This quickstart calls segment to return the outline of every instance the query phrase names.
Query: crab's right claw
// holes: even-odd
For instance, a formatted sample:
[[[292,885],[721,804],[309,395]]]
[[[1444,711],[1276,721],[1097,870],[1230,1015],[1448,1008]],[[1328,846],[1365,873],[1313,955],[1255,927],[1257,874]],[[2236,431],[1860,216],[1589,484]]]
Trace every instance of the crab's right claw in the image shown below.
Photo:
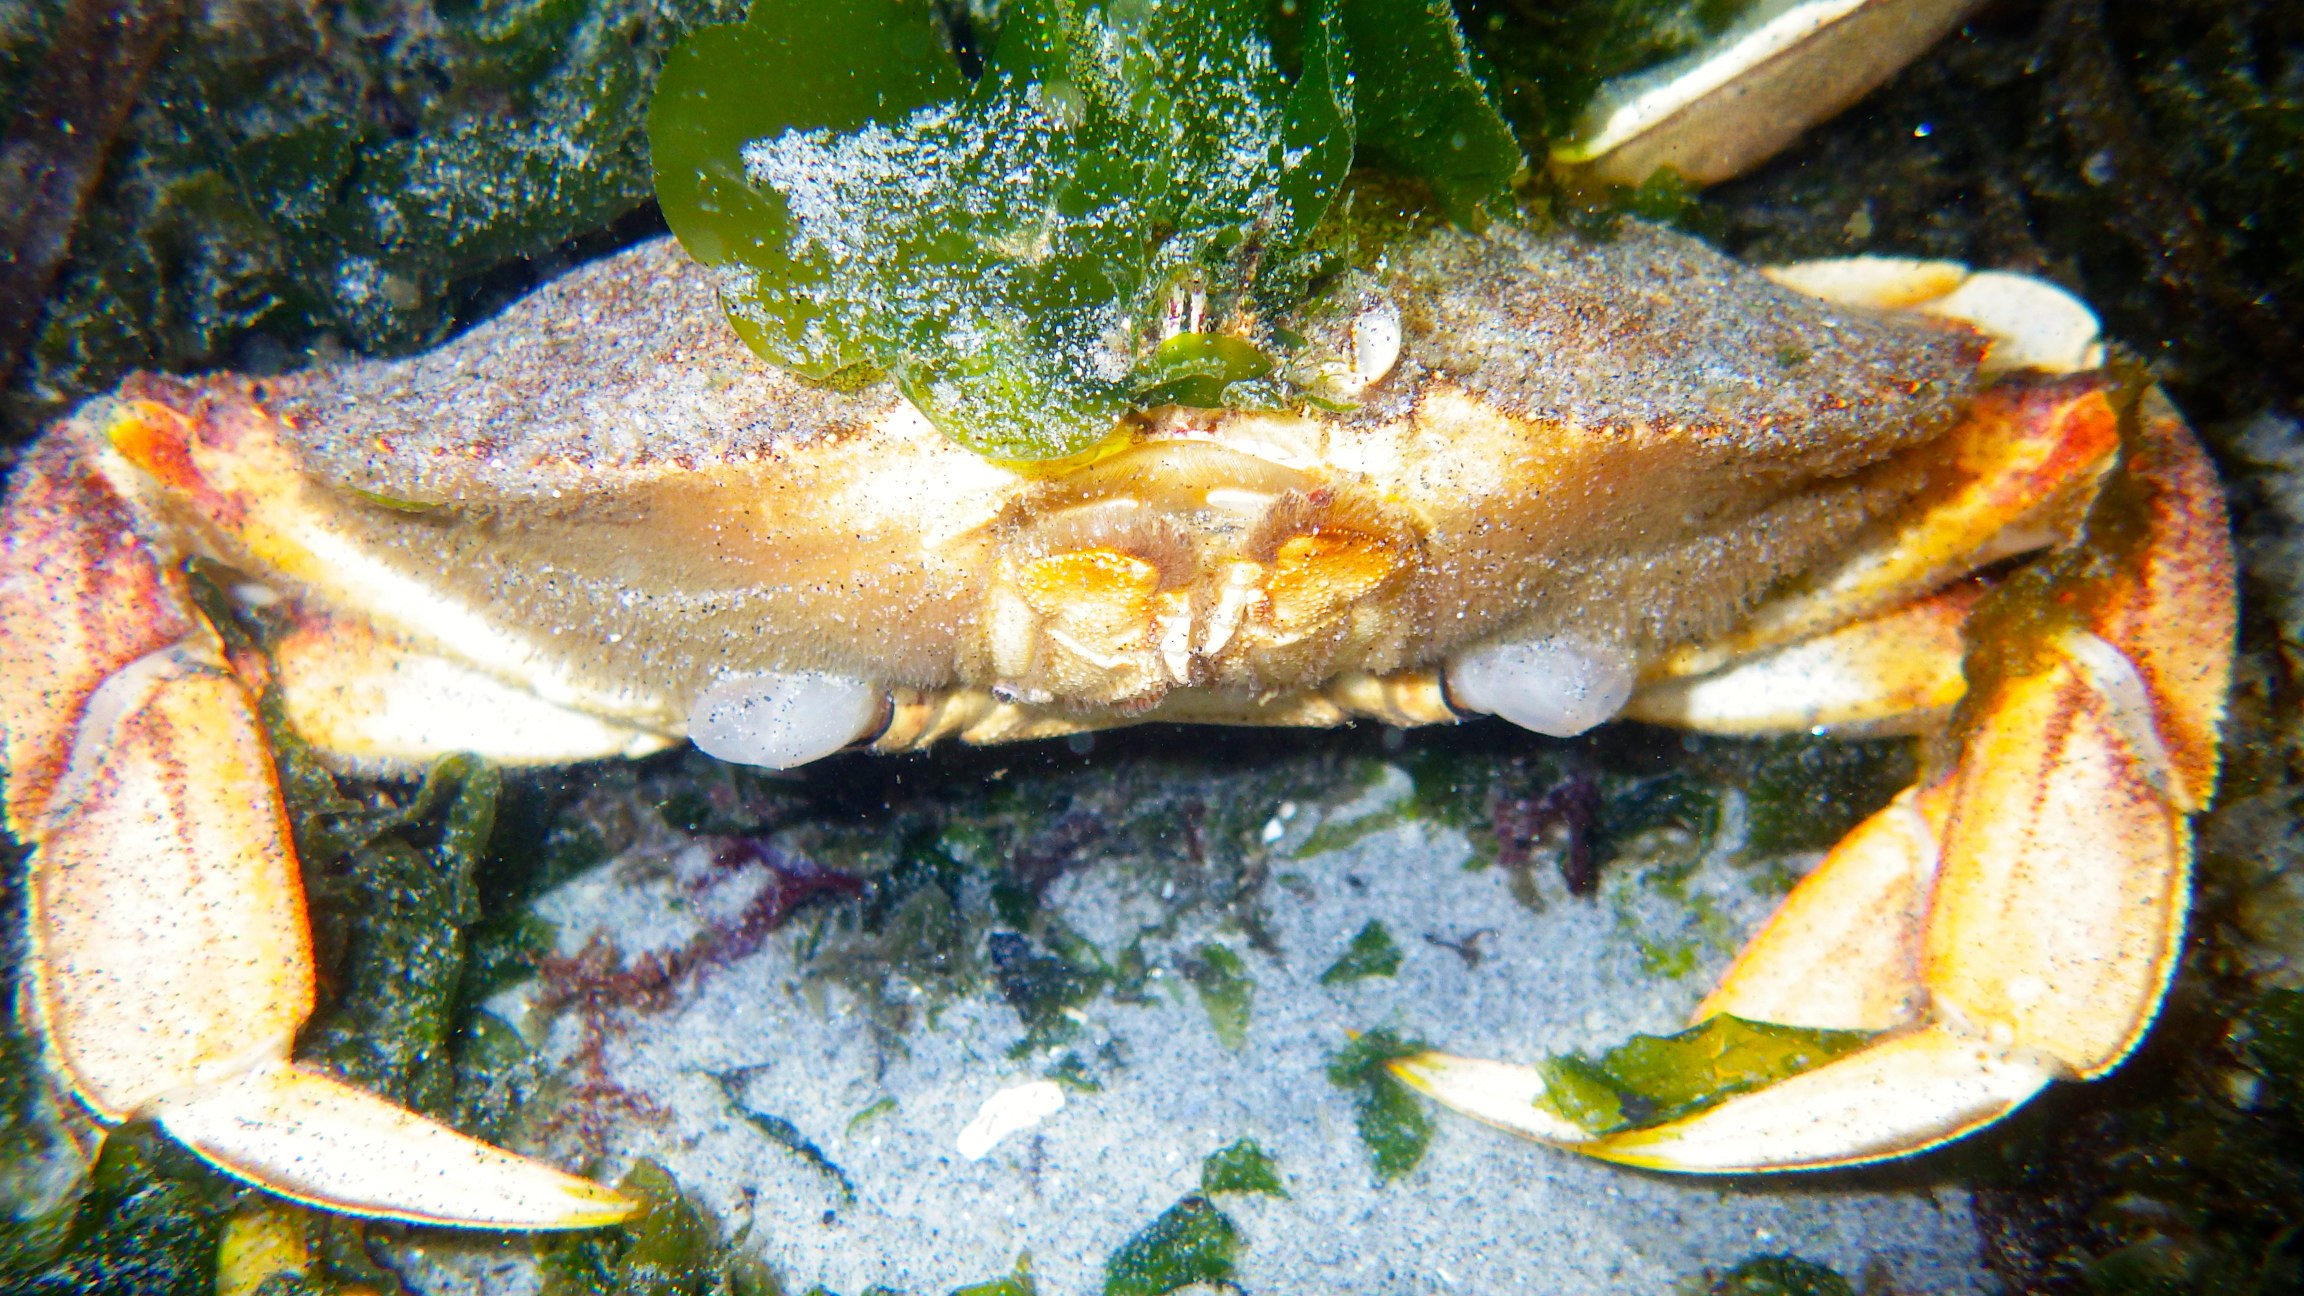
[[[1715,1172],[1818,1168],[1906,1156],[1960,1137],[2007,1114],[2052,1080],[2097,1078],[2126,1058],[2153,1020],[2179,957],[2191,855],[2189,818],[2211,795],[2216,771],[2215,737],[2230,673],[2235,621],[2231,560],[2220,493],[2201,450],[2157,391],[2146,393],[2122,440],[2122,457],[2089,516],[2085,540],[2011,580],[1970,618],[1966,697],[1952,731],[1958,754],[1947,770],[1853,830],[1787,900],[1697,1011],[1794,1026],[1881,1032],[1866,1048],[1669,1123],[1594,1137],[1538,1104],[1546,1089],[1541,1072],[1425,1053],[1394,1064],[1401,1078],[1465,1113],[1612,1161],[1674,1171]]]
[[[294,1036],[313,1006],[313,968],[299,875],[271,762],[246,692],[170,571],[135,538],[123,504],[51,442],[25,463],[6,521],[0,616],[12,629],[0,668],[10,828],[32,847],[30,976],[50,1063],[81,1101],[106,1122],[148,1117],[224,1171],[286,1196],[339,1211],[427,1223],[522,1229],[595,1227],[629,1216],[637,1204],[601,1186],[479,1142],[289,1060]]]

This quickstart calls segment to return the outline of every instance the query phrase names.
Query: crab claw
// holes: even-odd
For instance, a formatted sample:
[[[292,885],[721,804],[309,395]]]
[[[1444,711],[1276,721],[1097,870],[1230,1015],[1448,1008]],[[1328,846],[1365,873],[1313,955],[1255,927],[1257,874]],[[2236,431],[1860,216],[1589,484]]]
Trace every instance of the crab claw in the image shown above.
[[[2191,855],[2189,820],[2214,789],[2216,730],[2230,673],[2235,621],[2231,562],[2220,495],[2202,452],[2163,397],[2151,390],[2121,419],[2120,461],[2103,480],[2077,543],[2053,552],[1988,595],[1967,618],[1966,690],[1947,735],[1956,753],[1945,770],[1851,831],[1778,910],[1695,1013],[1796,1028],[1875,1033],[1861,1048],[1657,1125],[1592,1133],[1558,1112],[1544,1071],[1426,1053],[1393,1064],[1403,1081],[1472,1116],[1612,1161],[1677,1172],[1772,1171],[1845,1165],[1909,1155],[1958,1138],[2007,1114],[2054,1080],[2092,1080],[2119,1065],[2151,1025],[2179,959]],[[1844,631],[1816,642],[1842,641],[1860,666],[1878,636]]]
[[[615,1222],[637,1206],[609,1189],[471,1139],[290,1060],[292,1041],[313,1005],[313,965],[298,868],[268,751],[247,694],[170,571],[125,526],[127,506],[96,480],[75,472],[60,447],[31,458],[6,520],[0,614],[10,626],[47,625],[46,634],[15,635],[0,668],[10,828],[31,846],[32,1000],[53,1067],[91,1112],[108,1123],[148,1117],[223,1171],[292,1198],[346,1212],[421,1222],[497,1228],[580,1228]]]

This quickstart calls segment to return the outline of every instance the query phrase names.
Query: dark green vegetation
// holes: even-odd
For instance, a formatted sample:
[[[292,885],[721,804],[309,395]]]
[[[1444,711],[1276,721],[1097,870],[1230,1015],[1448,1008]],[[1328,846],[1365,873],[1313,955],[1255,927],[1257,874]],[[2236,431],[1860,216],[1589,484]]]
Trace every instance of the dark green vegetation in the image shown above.
[[[0,439],[19,440],[68,401],[112,385],[129,368],[275,370],[343,351],[416,350],[566,259],[556,251],[612,246],[631,232],[600,233],[650,199],[643,117],[662,50],[687,26],[738,17],[741,0],[375,0],[347,5],[248,0],[224,5],[145,5],[184,12],[179,31],[141,91],[77,228],[61,231],[72,249],[20,368],[0,375]],[[67,7],[94,8],[110,0],[29,0],[0,7],[0,124],[16,112],[71,113],[83,105],[19,102]]]
[[[651,121],[660,198],[670,224],[697,258],[728,270],[722,293],[736,328],[763,357],[815,378],[861,369],[888,372],[945,433],[997,459],[1046,461],[1086,452],[1108,437],[1124,410],[1179,401],[1249,407],[1290,402],[1288,339],[1272,325],[1331,264],[1309,246],[1357,153],[1424,179],[1459,220],[1499,205],[1525,163],[1481,83],[1449,6],[1429,0],[1320,0],[1285,8],[1260,0],[1177,0],[1106,8],[1062,0],[1011,0],[950,35],[971,66],[937,55],[941,12],[928,5],[844,6],[757,0],[746,24],[698,33],[672,55]]]
[[[1159,1296],[1198,1283],[1227,1285],[1234,1273],[1237,1254],[1243,1243],[1236,1224],[1206,1197],[1196,1194],[1184,1197],[1111,1255],[1106,1265],[1102,1296]]]
[[[1210,1196],[1225,1193],[1256,1194],[1285,1198],[1289,1196],[1273,1160],[1253,1139],[1242,1139],[1208,1155],[1203,1161],[1201,1173],[1201,1192]]]
[[[1356,1128],[1378,1179],[1389,1183],[1414,1169],[1429,1146],[1433,1131],[1432,1118],[1425,1104],[1392,1075],[1385,1063],[1426,1049],[1424,1041],[1401,1038],[1390,1030],[1378,1029],[1361,1034],[1333,1056],[1327,1071],[1330,1083],[1352,1095]]]
[[[1393,976],[1401,965],[1402,954],[1386,928],[1379,920],[1370,920],[1355,934],[1342,955],[1320,975],[1322,985],[1342,985],[1368,978]]]
[[[1235,1222],[1210,1200],[1221,1193],[1288,1196],[1270,1157],[1252,1140],[1242,1139],[1207,1156],[1202,1163],[1200,1191],[1186,1195],[1107,1257],[1102,1296],[1160,1296],[1197,1283],[1232,1289],[1237,1257],[1248,1242]]]
[[[646,1204],[642,1213],[620,1227],[546,1239],[537,1248],[543,1263],[545,1296],[783,1296],[783,1289],[771,1272],[747,1251],[722,1242],[720,1225],[687,1199],[667,1172],[652,1162],[640,1161],[617,1186]]]
[[[1824,1266],[1789,1255],[1755,1256],[1716,1281],[1707,1290],[1707,1296],[1854,1296],[1855,1289],[1837,1273]]]

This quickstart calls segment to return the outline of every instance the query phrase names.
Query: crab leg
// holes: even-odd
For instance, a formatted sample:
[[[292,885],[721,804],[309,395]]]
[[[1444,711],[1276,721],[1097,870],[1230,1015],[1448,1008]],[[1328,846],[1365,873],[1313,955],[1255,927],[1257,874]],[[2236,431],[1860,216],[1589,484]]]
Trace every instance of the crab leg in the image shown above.
[[[1696,1013],[1884,1033],[1858,1052],[1667,1124],[1592,1139],[1530,1104],[1544,1087],[1538,1072],[1426,1053],[1395,1064],[1402,1078],[1470,1114],[1613,1161],[1675,1171],[1783,1170],[1858,1163],[1925,1151],[1999,1118],[2055,1079],[2092,1079],[2119,1065],[2152,1022],[2178,959],[2191,855],[2189,820],[2213,790],[2214,735],[2230,670],[2235,613],[2221,499],[2202,452],[2162,397],[2149,392],[2122,439],[2123,461],[2100,491],[2084,528],[2093,547],[2070,546],[2016,577],[1971,617],[1966,698],[1951,730],[1958,752],[1947,770],[1855,829],[1784,905]]]
[[[313,969],[299,874],[278,789],[252,705],[210,630],[185,599],[178,574],[145,547],[126,503],[74,465],[73,448],[57,438],[33,453],[1,526],[7,548],[0,621],[42,631],[14,635],[0,670],[0,710],[10,766],[9,828],[31,846],[32,997],[52,1062],[76,1096],[103,1121],[152,1118],[223,1171],[285,1195],[345,1212],[483,1227],[589,1227],[625,1217],[633,1204],[601,1186],[483,1144],[290,1060],[294,1036],[313,1005]]]

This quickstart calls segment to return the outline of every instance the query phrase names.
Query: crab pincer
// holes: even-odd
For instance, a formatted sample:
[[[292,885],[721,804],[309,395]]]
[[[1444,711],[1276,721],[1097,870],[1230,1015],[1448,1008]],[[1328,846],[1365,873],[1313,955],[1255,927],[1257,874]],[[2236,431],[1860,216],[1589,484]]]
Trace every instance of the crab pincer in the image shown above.
[[[1701,729],[1914,728],[1931,734],[1926,776],[1842,839],[1756,935],[1692,1016],[1872,1036],[1858,1048],[1662,1122],[1589,1129],[1558,1101],[1545,1070],[1425,1053],[1393,1064],[1400,1078],[1467,1114],[1610,1161],[1678,1172],[1802,1170],[1896,1158],[1949,1142],[2002,1117],[2054,1080],[2091,1080],[2115,1068],[2146,1034],[2177,966],[2189,893],[2190,820],[2214,791],[2216,734],[2231,671],[2237,609],[2221,495],[2202,450],[2160,392],[2097,374],[2017,385],[1978,406],[1927,506],[1833,575],[1780,603],[1777,629],[1815,626],[1820,605],[1861,609],[1913,572],[1944,587],[1927,599],[1779,644],[1764,613],[1730,650],[1683,654],[1701,674],[1652,681],[1630,713]],[[2042,534],[2054,543],[2027,567],[1984,584],[1964,575],[2017,547],[1988,536]],[[1823,675],[1845,685],[1835,706],[1782,702],[1785,679]]]
[[[54,1072],[95,1118],[107,1123],[149,1118],[222,1171],[309,1204],[353,1214],[480,1227],[581,1229],[625,1218],[637,1206],[607,1188],[472,1139],[292,1059],[295,1035],[314,1005],[314,972],[300,876],[272,763],[248,690],[190,597],[153,521],[113,487],[129,460],[196,491],[185,417],[157,403],[123,405],[107,446],[86,457],[61,437],[43,443],[22,467],[0,527],[0,624],[43,627],[0,643],[0,731],[9,770],[8,828],[31,847],[31,1002]]]

